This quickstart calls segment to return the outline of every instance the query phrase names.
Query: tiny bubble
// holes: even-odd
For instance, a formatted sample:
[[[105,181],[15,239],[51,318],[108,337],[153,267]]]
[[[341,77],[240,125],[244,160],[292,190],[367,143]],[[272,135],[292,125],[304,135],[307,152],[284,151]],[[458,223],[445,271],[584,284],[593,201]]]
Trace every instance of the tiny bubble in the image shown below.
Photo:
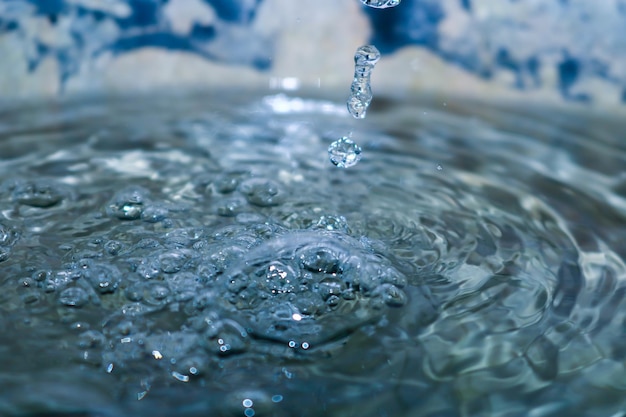
[[[438,171],[442,171],[443,170],[443,166],[441,164],[437,164],[436,168]]]

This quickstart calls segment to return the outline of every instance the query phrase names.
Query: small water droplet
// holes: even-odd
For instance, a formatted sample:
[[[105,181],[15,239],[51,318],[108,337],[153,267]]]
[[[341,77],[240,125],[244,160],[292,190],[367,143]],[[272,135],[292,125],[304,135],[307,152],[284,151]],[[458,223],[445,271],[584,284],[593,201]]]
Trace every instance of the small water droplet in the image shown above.
[[[443,170],[443,166],[441,164],[437,164],[436,168],[438,171],[442,171]]]
[[[360,147],[350,139],[346,137],[342,137],[342,138],[332,143],[328,149],[330,160],[335,166],[342,168],[348,168],[357,164],[360,160],[362,151]]]

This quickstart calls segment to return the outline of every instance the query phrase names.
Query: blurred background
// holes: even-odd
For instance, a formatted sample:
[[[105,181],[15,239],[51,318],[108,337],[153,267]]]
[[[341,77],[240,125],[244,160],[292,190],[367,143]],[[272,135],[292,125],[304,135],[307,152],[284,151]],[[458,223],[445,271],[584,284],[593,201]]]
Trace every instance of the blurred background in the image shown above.
[[[575,103],[620,110],[626,102],[626,0],[403,0],[399,6],[383,10],[367,8],[358,0],[0,0],[0,92],[3,99],[82,94],[109,94],[174,89],[223,87],[292,90],[320,89],[344,94],[349,88],[353,72],[353,54],[357,47],[371,42],[384,54],[372,77],[374,94],[412,94],[417,91],[438,95],[460,95],[493,99],[527,99],[560,104]]]

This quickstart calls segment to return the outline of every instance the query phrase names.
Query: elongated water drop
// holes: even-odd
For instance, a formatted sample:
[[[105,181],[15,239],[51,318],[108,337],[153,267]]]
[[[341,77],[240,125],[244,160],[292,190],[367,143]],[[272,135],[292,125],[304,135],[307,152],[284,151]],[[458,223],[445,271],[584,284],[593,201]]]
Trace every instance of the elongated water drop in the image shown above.
[[[377,8],[387,8],[396,6],[400,4],[401,0],[361,0],[362,3],[370,7]]]
[[[357,164],[361,157],[361,148],[350,139],[346,137],[342,137],[331,144],[328,149],[330,160],[335,166],[342,168],[348,168]]]
[[[351,87],[351,94],[347,102],[347,106],[348,110],[353,117],[361,119],[365,117],[367,109],[372,99],[372,93],[370,83],[370,75],[375,65],[380,58],[380,53],[377,48],[371,45],[366,45],[358,48],[354,57],[355,65],[354,78]]]

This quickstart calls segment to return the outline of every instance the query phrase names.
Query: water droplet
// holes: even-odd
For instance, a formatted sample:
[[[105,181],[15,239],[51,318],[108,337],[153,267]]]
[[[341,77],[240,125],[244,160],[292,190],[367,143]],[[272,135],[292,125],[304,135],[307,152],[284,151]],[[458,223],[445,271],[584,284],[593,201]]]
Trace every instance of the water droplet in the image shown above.
[[[59,295],[59,302],[64,305],[70,307],[81,307],[85,305],[88,301],[89,297],[85,290],[79,287],[70,287],[63,290]]]
[[[346,137],[342,137],[342,138],[332,143],[328,149],[330,160],[335,166],[342,168],[348,168],[357,164],[360,160],[362,151],[360,147],[350,139]]]
[[[247,408],[249,408],[253,406],[253,401],[250,399],[245,399],[242,401],[242,405]]]
[[[400,4],[401,0],[359,0],[365,5],[375,8],[387,8],[396,6]]]
[[[278,403],[282,401],[283,400],[283,396],[278,394],[279,395],[276,395],[272,396],[271,401],[274,403]]]
[[[442,171],[443,170],[443,166],[441,164],[437,164],[436,168],[438,171]]]
[[[347,107],[350,114],[356,118],[364,118],[367,110],[373,97],[370,84],[370,75],[375,65],[380,58],[380,52],[373,45],[366,45],[358,48],[354,57],[355,64],[354,77],[351,87],[351,94],[347,101]]]

